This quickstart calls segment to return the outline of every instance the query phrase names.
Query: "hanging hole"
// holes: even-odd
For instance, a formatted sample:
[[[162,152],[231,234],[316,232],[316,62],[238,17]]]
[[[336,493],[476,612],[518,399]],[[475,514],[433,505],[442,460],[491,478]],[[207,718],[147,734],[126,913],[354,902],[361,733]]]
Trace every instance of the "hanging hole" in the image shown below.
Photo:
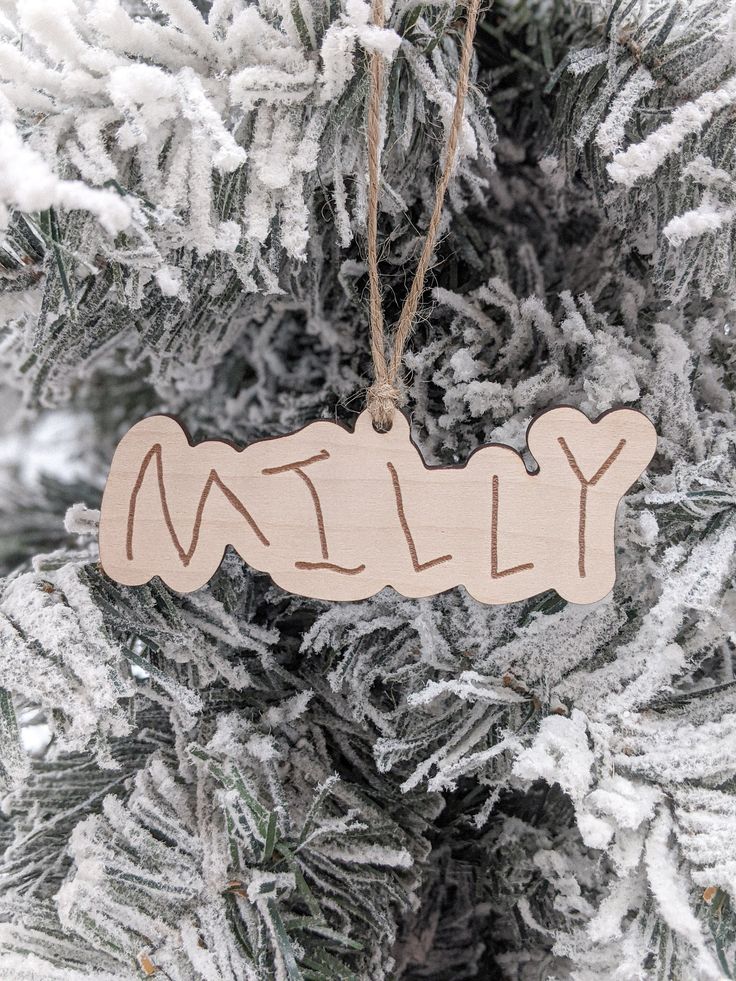
[[[372,427],[375,432],[379,434],[384,434],[389,433],[393,426],[392,422],[382,425],[379,424],[372,420]]]

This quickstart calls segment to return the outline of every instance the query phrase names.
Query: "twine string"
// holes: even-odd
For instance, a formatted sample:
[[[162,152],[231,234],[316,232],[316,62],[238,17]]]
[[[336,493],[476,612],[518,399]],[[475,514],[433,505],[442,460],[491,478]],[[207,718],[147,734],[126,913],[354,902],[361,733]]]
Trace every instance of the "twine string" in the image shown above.
[[[434,203],[424,242],[412,283],[404,302],[394,332],[390,358],[386,359],[386,340],[378,262],[378,203],[380,183],[381,111],[385,79],[383,55],[375,49],[370,55],[370,86],[367,125],[368,189],[367,242],[370,298],[369,303],[371,347],[375,379],[368,391],[367,406],[377,429],[390,430],[395,408],[402,403],[402,394],[398,385],[404,351],[413,328],[427,273],[431,265],[441,222],[445,196],[455,163],[469,84],[474,39],[481,0],[468,0],[466,22],[461,52],[454,108],[447,140],[444,164],[436,186]],[[372,0],[372,23],[379,28],[386,26],[384,0]]]

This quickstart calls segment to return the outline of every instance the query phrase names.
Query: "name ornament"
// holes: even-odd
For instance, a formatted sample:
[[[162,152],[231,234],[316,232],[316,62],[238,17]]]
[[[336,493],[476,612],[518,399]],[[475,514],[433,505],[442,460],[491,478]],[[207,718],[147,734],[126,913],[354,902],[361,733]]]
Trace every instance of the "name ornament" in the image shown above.
[[[520,454],[506,445],[481,445],[461,467],[428,467],[411,438],[408,419],[396,411],[390,432],[376,432],[369,412],[359,414],[353,433],[331,421],[317,421],[292,434],[259,441],[241,449],[216,439],[192,446],[183,427],[170,416],[153,416],[140,421],[123,438],[115,453],[101,506],[100,557],[104,572],[123,585],[140,585],[157,575],[175,591],[186,592],[202,587],[216,571],[229,544],[252,567],[269,574],[277,586],[303,596],[334,601],[360,600],[389,585],[407,597],[425,597],[462,584],[475,599],[487,604],[512,603],[552,588],[570,603],[591,603],[604,597],[613,587],[616,575],[614,529],[618,502],[651,460],[656,447],[656,430],[644,415],[631,409],[612,410],[593,422],[573,407],[555,407],[534,418],[527,432],[527,445],[539,469],[529,473]]]
[[[602,598],[612,589],[616,576],[614,532],[618,502],[652,459],[657,437],[650,420],[633,409],[615,409],[593,422],[572,407],[553,407],[532,420],[526,440],[538,469],[530,474],[517,450],[503,445],[481,445],[461,467],[428,467],[411,438],[408,420],[398,408],[403,402],[401,372],[405,347],[412,331],[440,229],[444,199],[455,162],[463,121],[480,0],[468,0],[455,103],[433,207],[415,273],[394,329],[389,358],[382,303],[378,227],[385,63],[379,45],[370,54],[367,120],[367,253],[370,345],[375,378],[353,432],[331,421],[316,421],[292,434],[259,441],[241,450],[218,439],[192,446],[182,425],[167,415],[148,417],[129,429],[115,452],[101,507],[100,562],[108,576],[124,585],[141,585],[157,575],[172,589],[185,593],[203,586],[218,568],[228,545],[285,590],[308,597],[334,601],[360,600],[390,585],[406,597],[427,597],[462,584],[476,600],[490,604],[514,602],[553,588],[568,602],[591,603]],[[373,25],[384,29],[384,0],[372,0]]]

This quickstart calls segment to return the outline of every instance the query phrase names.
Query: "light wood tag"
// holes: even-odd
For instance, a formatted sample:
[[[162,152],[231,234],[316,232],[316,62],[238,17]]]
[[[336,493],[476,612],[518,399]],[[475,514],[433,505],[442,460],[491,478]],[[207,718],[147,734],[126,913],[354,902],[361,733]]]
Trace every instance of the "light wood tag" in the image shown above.
[[[185,430],[170,416],[155,416],[142,420],[123,437],[115,453],[101,506],[100,553],[103,570],[120,584],[139,585],[157,575],[174,590],[185,592],[200,588],[216,571],[229,544],[254,568],[268,573],[279,586],[295,594],[326,600],[346,601],[367,598],[388,585],[408,597],[425,597],[462,584],[477,601],[496,604],[517,601],[553,588],[567,601],[588,604],[607,595],[615,581],[614,526],[617,503],[651,460],[657,444],[654,427],[643,414],[626,408],[607,412],[594,423],[573,407],[558,407],[534,418],[526,439],[539,470],[531,475],[516,450],[503,445],[481,445],[461,467],[428,467],[411,439],[408,419],[397,411],[390,432],[375,432],[369,412],[360,414],[353,433],[333,422],[317,421],[292,434],[259,441],[241,450],[218,439],[191,446]]]

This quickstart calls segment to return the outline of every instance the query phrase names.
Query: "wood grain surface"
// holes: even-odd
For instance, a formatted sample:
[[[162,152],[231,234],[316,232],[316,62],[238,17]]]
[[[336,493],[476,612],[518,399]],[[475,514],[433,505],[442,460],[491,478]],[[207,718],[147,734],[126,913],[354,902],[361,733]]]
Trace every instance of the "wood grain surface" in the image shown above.
[[[477,601],[496,604],[521,600],[551,588],[575,604],[595,602],[610,592],[615,580],[614,526],[618,502],[648,464],[656,448],[656,431],[645,415],[631,409],[612,410],[593,422],[575,408],[557,407],[538,415],[529,426],[526,442],[539,470],[530,474],[518,452],[504,445],[481,445],[461,467],[427,467],[411,439],[408,419],[397,411],[390,432],[375,432],[368,412],[361,413],[352,432],[330,421],[317,421],[292,434],[256,442],[241,450],[218,439],[191,445],[183,427],[170,416],[152,416],[141,421],[124,436],[115,453],[103,499],[100,526],[100,559],[106,574],[121,584],[139,585],[157,575],[175,591],[199,589],[215,573],[229,544],[254,568],[268,573],[279,586],[293,593],[326,600],[348,601],[368,597],[389,585],[407,597],[429,596],[462,584]]]

